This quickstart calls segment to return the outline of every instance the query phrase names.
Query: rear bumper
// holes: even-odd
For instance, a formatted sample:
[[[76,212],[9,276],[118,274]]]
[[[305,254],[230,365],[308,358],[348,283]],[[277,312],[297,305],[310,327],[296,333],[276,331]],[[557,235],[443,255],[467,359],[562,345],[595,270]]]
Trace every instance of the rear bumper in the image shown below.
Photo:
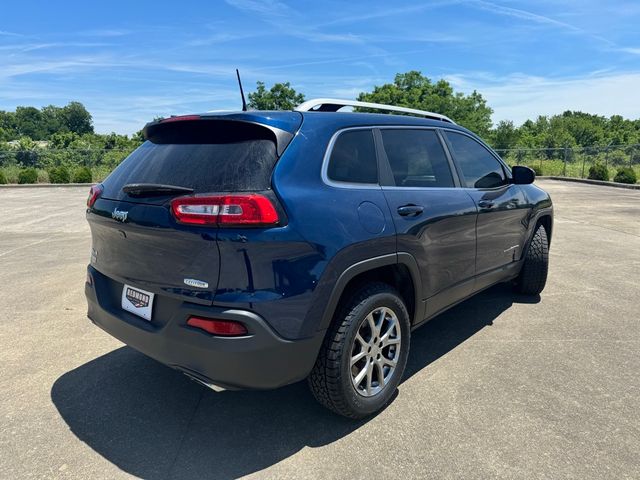
[[[98,326],[116,338],[146,355],[192,376],[204,383],[231,389],[270,389],[293,383],[306,377],[312,368],[323,339],[323,332],[312,338],[292,341],[279,337],[261,317],[250,311],[197,305],[187,302],[180,302],[164,313],[164,318],[159,321],[153,320],[149,322],[121,309],[119,302],[118,284],[89,265],[88,271],[92,279],[92,285],[85,283],[85,291],[88,303],[88,317]],[[239,321],[246,325],[249,332],[248,336],[228,338],[212,336],[205,332],[185,325],[189,315],[194,315]]]

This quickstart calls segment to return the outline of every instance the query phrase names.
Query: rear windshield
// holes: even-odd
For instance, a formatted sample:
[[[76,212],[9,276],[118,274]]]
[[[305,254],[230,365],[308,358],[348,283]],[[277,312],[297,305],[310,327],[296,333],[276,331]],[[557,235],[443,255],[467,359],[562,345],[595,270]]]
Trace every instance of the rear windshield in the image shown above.
[[[104,189],[103,198],[123,199],[126,195],[122,190],[122,186],[133,183],[148,183],[180,186],[194,189],[195,193],[268,190],[270,186],[271,173],[277,159],[276,146],[269,130],[255,125],[248,127],[235,121],[231,132],[228,125],[221,125],[217,122],[200,121],[179,123],[192,123],[193,129],[181,124],[178,128],[168,125],[164,132],[157,133],[125,159],[103,183]]]

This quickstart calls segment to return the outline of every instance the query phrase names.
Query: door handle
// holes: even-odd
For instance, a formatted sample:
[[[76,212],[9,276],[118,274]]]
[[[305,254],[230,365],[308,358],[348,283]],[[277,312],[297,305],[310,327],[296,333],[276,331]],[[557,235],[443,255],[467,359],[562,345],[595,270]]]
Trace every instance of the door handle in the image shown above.
[[[404,216],[417,216],[421,214],[424,210],[424,207],[419,205],[414,205],[410,204],[410,205],[399,206],[397,210],[399,215]]]
[[[478,202],[478,206],[482,208],[490,209],[491,208],[494,206],[494,202],[492,201],[487,200],[483,200]]]

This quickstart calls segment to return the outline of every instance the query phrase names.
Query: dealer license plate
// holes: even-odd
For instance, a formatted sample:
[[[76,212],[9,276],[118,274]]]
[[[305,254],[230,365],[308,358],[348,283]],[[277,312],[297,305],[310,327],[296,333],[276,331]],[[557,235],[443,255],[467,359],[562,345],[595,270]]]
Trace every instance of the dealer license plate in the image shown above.
[[[154,293],[135,288],[125,284],[123,288],[121,300],[121,305],[123,309],[143,318],[148,321],[150,321],[152,317],[152,312]]]

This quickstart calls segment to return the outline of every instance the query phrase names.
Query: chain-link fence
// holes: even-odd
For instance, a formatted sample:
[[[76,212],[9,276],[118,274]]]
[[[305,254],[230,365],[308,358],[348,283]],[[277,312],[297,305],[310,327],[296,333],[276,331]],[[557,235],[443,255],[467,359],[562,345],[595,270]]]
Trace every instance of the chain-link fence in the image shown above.
[[[614,178],[619,167],[632,167],[640,179],[640,144],[636,145],[595,147],[532,149],[521,148],[501,150],[496,150],[509,165],[525,165],[536,169],[539,175],[552,176],[564,176],[582,178],[587,178],[591,167],[596,164],[604,165],[609,171],[609,178]]]

